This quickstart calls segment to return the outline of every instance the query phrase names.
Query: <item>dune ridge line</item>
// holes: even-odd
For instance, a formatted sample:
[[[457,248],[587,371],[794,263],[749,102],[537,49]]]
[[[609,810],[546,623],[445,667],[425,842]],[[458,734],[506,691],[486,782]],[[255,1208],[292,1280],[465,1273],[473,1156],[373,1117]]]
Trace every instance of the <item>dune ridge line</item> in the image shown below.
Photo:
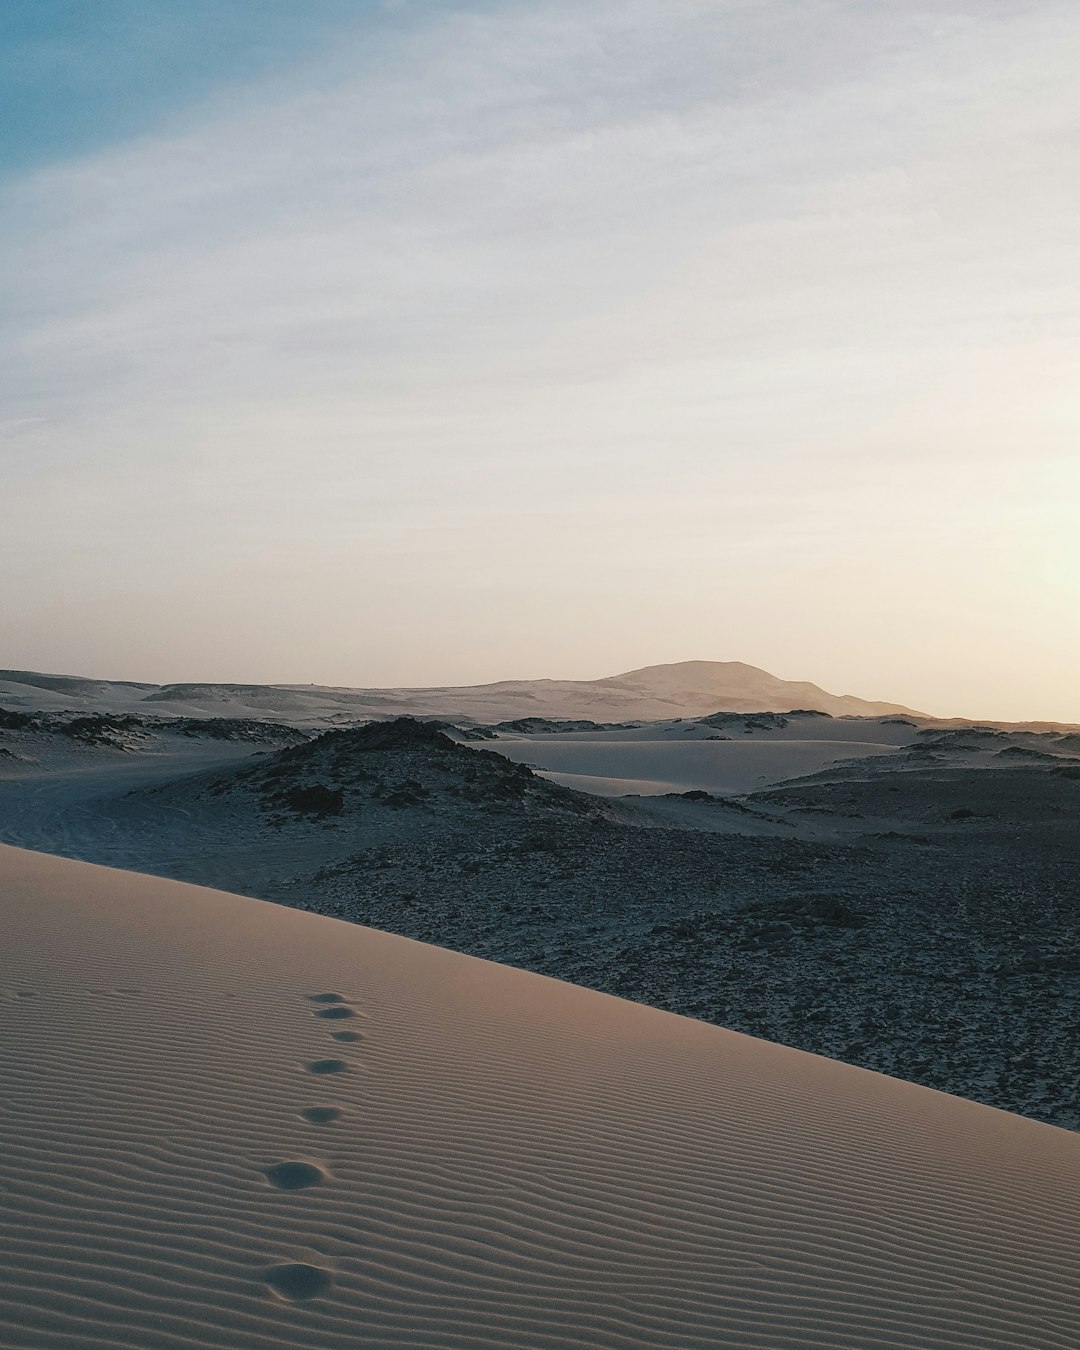
[[[0,847],[5,940],[0,955],[3,1199],[0,1209],[0,1341],[7,1350],[71,1347],[637,1346],[813,1348],[920,1347],[1073,1350],[1080,1341],[1080,1138],[1065,1131],[653,1009],[360,927],[198,887]]]

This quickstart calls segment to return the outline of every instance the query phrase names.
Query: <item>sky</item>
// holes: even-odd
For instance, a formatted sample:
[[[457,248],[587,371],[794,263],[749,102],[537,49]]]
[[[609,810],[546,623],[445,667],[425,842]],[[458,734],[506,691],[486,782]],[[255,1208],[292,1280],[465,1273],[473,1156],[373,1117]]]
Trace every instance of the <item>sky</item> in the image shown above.
[[[118,678],[400,685],[542,677],[591,678],[668,660],[742,660],[778,675],[946,715],[1080,721],[1080,8],[1071,0],[529,0],[471,4],[365,0],[4,0],[0,27],[0,666]]]

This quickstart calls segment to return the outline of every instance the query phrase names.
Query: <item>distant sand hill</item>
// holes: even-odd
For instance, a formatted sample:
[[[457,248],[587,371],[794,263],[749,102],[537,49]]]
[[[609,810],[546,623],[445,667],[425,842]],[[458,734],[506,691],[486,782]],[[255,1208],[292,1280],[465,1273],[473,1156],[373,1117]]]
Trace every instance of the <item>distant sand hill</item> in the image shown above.
[[[851,1067],[379,932],[201,888],[0,848],[4,940],[0,947],[0,1069],[3,1073],[0,1334],[4,1347],[353,1350],[357,1347],[584,1347],[797,1350],[1074,1350],[1080,1342],[1080,1137]]]
[[[718,711],[786,711],[806,708],[837,715],[876,716],[913,713],[901,705],[830,694],[813,684],[781,680],[760,669],[738,662],[693,661],[648,667],[600,680],[521,680],[458,688],[358,689],[287,685],[248,685],[197,683],[158,685],[98,680],[0,669],[0,704],[27,709],[162,713],[189,716],[261,717],[294,722],[323,722],[337,718],[378,718],[402,715],[442,717],[484,723],[534,716],[591,719],[599,722],[701,715]]]

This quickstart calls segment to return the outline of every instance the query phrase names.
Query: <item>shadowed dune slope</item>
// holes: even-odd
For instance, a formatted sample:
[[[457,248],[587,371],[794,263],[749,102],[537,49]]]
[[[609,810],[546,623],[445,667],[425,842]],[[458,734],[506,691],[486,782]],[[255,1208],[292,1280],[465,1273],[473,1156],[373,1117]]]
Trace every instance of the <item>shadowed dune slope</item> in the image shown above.
[[[552,1347],[950,1347],[1069,1350],[1080,1343],[1080,1139],[1063,1131],[647,1008],[381,933],[196,887],[0,848],[4,941],[0,946],[0,1069],[3,1073],[0,1322],[5,1350],[29,1347]]]

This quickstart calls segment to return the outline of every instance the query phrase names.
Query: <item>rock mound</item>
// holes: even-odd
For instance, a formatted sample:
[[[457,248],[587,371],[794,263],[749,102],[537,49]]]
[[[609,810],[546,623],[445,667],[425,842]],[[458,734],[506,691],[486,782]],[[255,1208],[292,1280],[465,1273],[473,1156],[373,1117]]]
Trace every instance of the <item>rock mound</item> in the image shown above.
[[[253,794],[261,810],[282,822],[290,817],[329,822],[338,817],[371,819],[387,812],[425,811],[433,821],[492,812],[553,812],[583,816],[603,815],[606,809],[593,798],[557,785],[499,754],[451,738],[437,723],[407,717],[327,732],[310,741],[261,758],[258,764],[213,777],[200,791],[236,800]]]

